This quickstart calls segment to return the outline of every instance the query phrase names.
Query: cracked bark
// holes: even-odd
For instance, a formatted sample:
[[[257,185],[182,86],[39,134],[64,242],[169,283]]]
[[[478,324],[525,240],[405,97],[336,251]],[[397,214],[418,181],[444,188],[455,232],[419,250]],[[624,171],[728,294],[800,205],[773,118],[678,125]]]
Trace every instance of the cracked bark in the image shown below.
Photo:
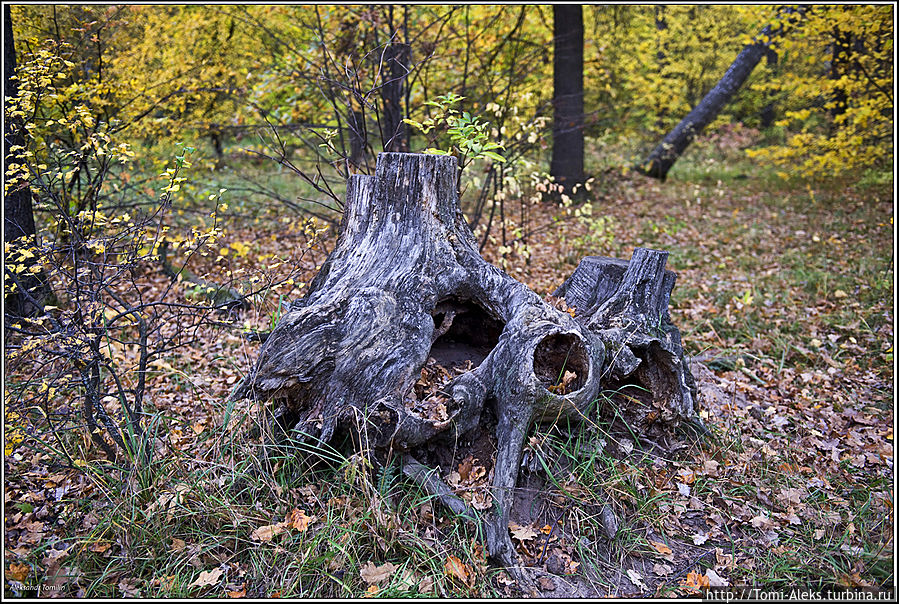
[[[630,377],[649,389],[667,422],[698,421],[693,383],[680,346],[680,336],[668,317],[667,306],[675,275],[663,269],[668,253],[638,249],[631,261],[587,257],[557,293],[578,309],[573,315],[551,306],[533,291],[481,258],[474,238],[460,210],[455,186],[457,165],[453,157],[382,152],[374,176],[350,176],[339,240],[303,299],[293,303],[263,345],[256,364],[234,395],[271,401],[282,424],[296,438],[329,441],[338,433],[351,434],[353,442],[380,463],[397,454],[405,461],[404,473],[457,514],[476,518],[476,513],[454,494],[434,470],[417,461],[424,446],[449,446],[483,430],[485,412],[495,413],[497,446],[492,487],[494,510],[477,519],[492,559],[515,570],[515,555],[508,531],[509,514],[526,438],[534,422],[587,416],[594,409],[605,384]],[[417,412],[415,385],[429,356],[446,363],[465,358],[472,368],[444,385],[447,419],[439,420]],[[567,371],[567,389],[558,386]]]

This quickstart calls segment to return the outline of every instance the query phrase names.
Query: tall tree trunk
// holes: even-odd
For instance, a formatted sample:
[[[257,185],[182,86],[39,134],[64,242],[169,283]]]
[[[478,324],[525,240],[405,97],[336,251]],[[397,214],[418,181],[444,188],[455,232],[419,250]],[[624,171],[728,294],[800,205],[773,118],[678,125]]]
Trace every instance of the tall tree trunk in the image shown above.
[[[411,50],[409,45],[401,43],[391,43],[384,51],[384,67],[383,84],[381,92],[383,106],[382,125],[382,138],[384,150],[399,152],[408,150],[408,137],[406,125],[403,121],[403,103],[405,96],[406,79],[410,68]]]
[[[770,92],[766,92],[766,96],[770,99],[763,108],[760,114],[761,127],[764,129],[770,128],[773,124],[775,119],[775,102]],[[777,68],[778,60],[778,53],[769,47],[766,54],[766,64],[773,76]]]
[[[383,464],[395,455],[404,461],[404,472],[456,512],[478,518],[425,464],[451,466],[454,452],[464,456],[473,443],[496,448],[491,494],[496,512],[481,516],[490,556],[513,568],[514,551],[508,533],[509,515],[526,437],[533,422],[584,418],[606,390],[637,397],[614,401],[632,426],[654,429],[682,421],[698,424],[694,384],[683,355],[679,333],[669,320],[668,303],[675,276],[664,267],[668,253],[638,248],[630,262],[599,257],[587,258],[556,293],[577,309],[566,313],[483,259],[458,205],[455,158],[436,155],[381,153],[374,176],[353,175],[348,182],[344,216],[338,241],[303,299],[292,303],[264,344],[253,370],[234,395],[272,401],[279,424],[297,438],[321,441],[344,440]],[[439,367],[446,382],[423,391],[425,373]]]
[[[17,159],[9,153],[12,146],[24,146],[25,142],[21,120],[6,115],[4,137],[4,235],[5,244],[23,237],[31,238],[30,244],[35,244],[35,224],[32,202],[32,193],[27,183],[6,191],[7,178],[5,167]],[[37,311],[49,292],[41,272],[34,274],[29,270],[34,264],[34,259],[25,259],[20,262],[12,262],[10,257],[6,257],[5,310],[6,317],[16,317],[31,316]],[[17,81],[14,77],[16,69],[16,61],[13,32],[9,5],[3,5],[4,36],[4,77],[6,98],[17,96],[18,88]],[[11,264],[26,264],[26,270],[16,274],[10,270]]]
[[[569,191],[577,184],[584,181],[584,140],[583,57],[584,35],[582,5],[557,5],[553,6],[554,53],[553,64],[553,102],[554,112],[552,153],[550,174]]]
[[[782,33],[784,27],[774,27],[767,25],[754,42],[745,46],[720,80],[691,111],[635,169],[641,173],[664,181],[669,171],[676,161],[689,145],[719,114],[745,82],[761,59],[767,55],[771,40]],[[783,9],[784,14],[805,12],[805,7],[794,9]]]
[[[849,73],[850,69],[852,50],[852,37],[850,33],[841,31],[837,26],[833,30],[832,51],[829,78],[834,81],[839,81],[841,77]],[[831,118],[835,118],[846,112],[847,96],[843,87],[836,86],[832,95],[830,113]]]
[[[667,55],[667,43],[664,41],[665,33],[668,27],[666,18],[664,5],[657,5],[653,8],[654,12],[654,20],[656,32],[656,66],[659,80],[663,82],[666,78],[664,72],[668,64]],[[660,98],[656,108],[656,127],[661,130],[668,113]]]
[[[350,155],[349,160],[354,169],[359,169],[365,162],[364,158],[367,145],[367,137],[364,112],[360,111],[356,111],[351,107],[348,114],[348,123],[350,146]]]

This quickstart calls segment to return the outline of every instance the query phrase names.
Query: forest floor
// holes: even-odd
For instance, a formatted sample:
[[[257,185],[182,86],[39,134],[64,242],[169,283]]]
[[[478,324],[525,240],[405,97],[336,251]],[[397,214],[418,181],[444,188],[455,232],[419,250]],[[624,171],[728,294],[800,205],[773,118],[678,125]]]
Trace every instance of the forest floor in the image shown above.
[[[511,530],[522,563],[535,570],[540,596],[691,596],[709,586],[744,585],[774,587],[873,586],[894,584],[893,182],[871,178],[852,183],[785,183],[741,158],[735,148],[709,145],[682,160],[666,183],[616,173],[598,177],[590,216],[548,204],[528,206],[530,259],[514,252],[506,258],[506,271],[541,294],[550,294],[587,254],[628,258],[636,246],[667,250],[677,281],[671,303],[672,322],[679,327],[699,386],[701,414],[713,435],[698,442],[684,434],[680,446],[665,451],[635,435],[618,417],[601,418],[591,426],[546,425],[534,429]],[[260,347],[241,331],[270,329],[285,302],[301,295],[333,240],[308,248],[308,231],[294,216],[233,217],[218,255],[194,270],[212,274],[265,267],[278,277],[296,276],[251,307],[195,334],[194,340],[153,364],[148,385],[153,462],[127,471],[110,468],[85,436],[74,430],[58,442],[77,463],[65,463],[35,431],[5,457],[5,595],[73,597],[336,597],[390,596],[497,597],[522,595],[507,573],[490,566],[475,532],[404,480],[394,466],[371,473],[364,458],[336,450],[268,450],[251,434],[261,412],[248,402],[226,405],[229,391],[253,363]],[[471,502],[487,489],[489,452],[465,459],[444,478]],[[7,388],[27,378],[25,366],[7,365]],[[483,250],[487,259],[500,264],[501,234]],[[141,286],[162,289],[168,279],[151,270]],[[612,538],[602,517],[611,512],[619,523]],[[188,295],[188,284],[177,285],[174,295]],[[76,404],[60,394],[56,405]],[[26,418],[40,425],[39,413]]]

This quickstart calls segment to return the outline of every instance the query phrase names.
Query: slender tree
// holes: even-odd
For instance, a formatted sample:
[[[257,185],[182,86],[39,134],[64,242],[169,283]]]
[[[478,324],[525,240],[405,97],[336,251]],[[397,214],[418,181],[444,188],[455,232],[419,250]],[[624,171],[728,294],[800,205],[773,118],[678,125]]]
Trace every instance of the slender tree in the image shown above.
[[[746,45],[719,81],[691,111],[636,168],[638,172],[664,181],[669,171],[676,161],[693,140],[699,135],[706,126],[714,120],[742,86],[762,58],[768,55],[771,42],[784,31],[782,26],[769,24],[760,33],[752,43]],[[800,14],[806,9],[802,7],[797,9],[786,8],[781,11],[783,15]]]
[[[582,5],[553,5],[554,51],[553,68],[553,82],[554,86],[553,101],[554,113],[552,154],[550,173],[567,191],[584,180],[584,107],[583,64],[584,32]]]
[[[6,116],[4,134],[4,243],[11,242],[24,237],[29,237],[33,240],[36,232],[33,211],[31,189],[25,185],[12,186],[7,189],[6,166],[15,160],[11,152],[12,147],[24,147],[25,142],[21,120],[11,116]],[[5,310],[6,317],[19,317],[32,315],[37,310],[35,302],[40,303],[46,296],[48,290],[40,273],[36,274],[26,270],[16,275],[10,270],[10,260],[7,256],[5,271],[7,278],[4,290]],[[16,59],[10,9],[10,5],[3,5],[4,34],[4,71],[5,93],[7,97],[17,96],[18,88],[17,82],[14,77],[16,72]],[[29,264],[28,258],[24,263]]]

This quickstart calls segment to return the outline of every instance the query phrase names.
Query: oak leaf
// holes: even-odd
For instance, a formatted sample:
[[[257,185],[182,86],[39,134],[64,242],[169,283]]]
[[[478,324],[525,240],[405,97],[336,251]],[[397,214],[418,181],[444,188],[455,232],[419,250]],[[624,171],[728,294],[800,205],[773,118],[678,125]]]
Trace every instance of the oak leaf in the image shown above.
[[[643,579],[642,575],[638,572],[632,569],[628,569],[627,572],[628,579],[630,580],[633,585],[640,589],[647,590],[648,588],[646,584]]]
[[[284,531],[285,529],[284,523],[279,523],[277,524],[258,527],[251,533],[251,539],[264,542],[270,542],[276,536]]]
[[[533,539],[539,535],[540,533],[530,525],[523,526],[510,521],[509,526],[513,537],[521,541],[527,541]]]
[[[30,567],[25,564],[11,563],[7,572],[7,576],[13,580],[21,582],[27,578],[30,572]]]
[[[470,573],[469,568],[457,557],[450,555],[448,557],[444,567],[446,574],[457,578],[464,584],[468,585]]]
[[[309,525],[315,522],[317,518],[316,516],[306,516],[305,511],[295,508],[287,515],[286,523],[288,527],[301,532],[306,531]]]
[[[395,572],[398,567],[390,562],[386,563],[380,566],[376,566],[372,561],[367,561],[360,571],[361,578],[367,583],[371,585],[381,582],[389,578]]]
[[[658,552],[664,556],[667,556],[673,553],[671,548],[664,543],[650,540],[649,542]]]
[[[217,584],[223,573],[222,569],[216,568],[210,571],[202,571],[199,576],[189,587],[203,587]]]

